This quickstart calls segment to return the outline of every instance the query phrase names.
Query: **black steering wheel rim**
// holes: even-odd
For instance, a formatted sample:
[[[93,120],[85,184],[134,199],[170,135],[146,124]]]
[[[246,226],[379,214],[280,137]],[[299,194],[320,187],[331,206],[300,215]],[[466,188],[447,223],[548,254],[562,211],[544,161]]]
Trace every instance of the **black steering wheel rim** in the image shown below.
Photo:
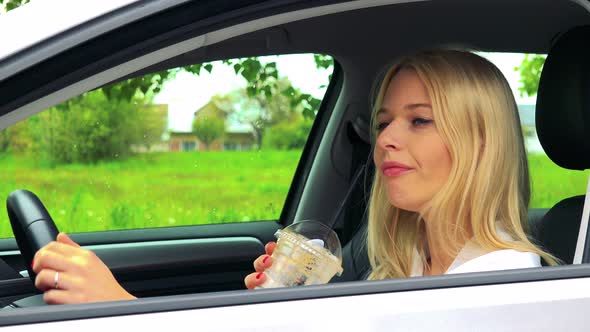
[[[59,232],[53,220],[45,207],[39,198],[33,193],[27,190],[19,189],[9,194],[6,202],[8,215],[15,238],[31,280],[34,285],[36,275],[32,269],[31,264],[36,252],[50,242],[55,240]],[[39,294],[17,301],[7,307],[21,307],[43,305],[42,294]]]

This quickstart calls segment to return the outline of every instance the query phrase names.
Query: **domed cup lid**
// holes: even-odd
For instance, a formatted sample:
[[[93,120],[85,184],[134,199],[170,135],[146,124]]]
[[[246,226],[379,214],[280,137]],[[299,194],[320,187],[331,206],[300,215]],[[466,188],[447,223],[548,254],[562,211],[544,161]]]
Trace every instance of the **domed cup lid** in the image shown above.
[[[306,238],[309,245],[317,248],[321,247],[330,253],[341,265],[342,259],[342,251],[339,239],[336,233],[331,229],[322,223],[314,220],[304,220],[295,223],[283,229],[282,231],[289,231],[300,235]],[[280,236],[280,230],[277,235]]]

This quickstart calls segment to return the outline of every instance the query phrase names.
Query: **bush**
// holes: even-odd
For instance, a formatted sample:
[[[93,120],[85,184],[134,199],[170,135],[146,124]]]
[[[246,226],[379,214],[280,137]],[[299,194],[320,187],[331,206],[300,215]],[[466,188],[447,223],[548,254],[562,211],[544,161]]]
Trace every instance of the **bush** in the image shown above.
[[[285,121],[269,128],[265,134],[264,139],[263,146],[267,148],[285,150],[302,149],[305,145],[310,131],[313,124],[313,120],[301,118],[291,122]]]
[[[143,140],[150,118],[141,115],[142,108],[134,103],[123,100],[109,100],[101,90],[95,90],[46,111],[29,119],[33,141],[33,150],[39,154],[44,162],[51,165],[65,163],[93,163],[104,160],[112,160],[126,157],[131,154],[131,147],[135,144],[144,144]],[[162,126],[162,132],[166,129]]]

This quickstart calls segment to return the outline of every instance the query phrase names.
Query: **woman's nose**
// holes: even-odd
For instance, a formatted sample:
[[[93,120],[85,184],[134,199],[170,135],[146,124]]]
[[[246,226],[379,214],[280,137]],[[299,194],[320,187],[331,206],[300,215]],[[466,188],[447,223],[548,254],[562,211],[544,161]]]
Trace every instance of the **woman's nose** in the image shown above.
[[[398,124],[392,122],[378,134],[377,141],[377,145],[381,148],[387,150],[399,150],[402,145],[402,134]]]

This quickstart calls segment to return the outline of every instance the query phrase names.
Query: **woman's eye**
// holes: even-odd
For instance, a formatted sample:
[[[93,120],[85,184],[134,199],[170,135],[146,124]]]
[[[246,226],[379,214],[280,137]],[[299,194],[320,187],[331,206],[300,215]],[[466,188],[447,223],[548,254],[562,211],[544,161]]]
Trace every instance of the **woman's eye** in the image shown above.
[[[433,122],[431,121],[433,120],[421,118],[414,118],[412,121],[412,125],[416,127],[424,126]]]
[[[389,124],[388,122],[381,122],[383,123],[379,123],[376,128],[379,132],[383,131]]]

